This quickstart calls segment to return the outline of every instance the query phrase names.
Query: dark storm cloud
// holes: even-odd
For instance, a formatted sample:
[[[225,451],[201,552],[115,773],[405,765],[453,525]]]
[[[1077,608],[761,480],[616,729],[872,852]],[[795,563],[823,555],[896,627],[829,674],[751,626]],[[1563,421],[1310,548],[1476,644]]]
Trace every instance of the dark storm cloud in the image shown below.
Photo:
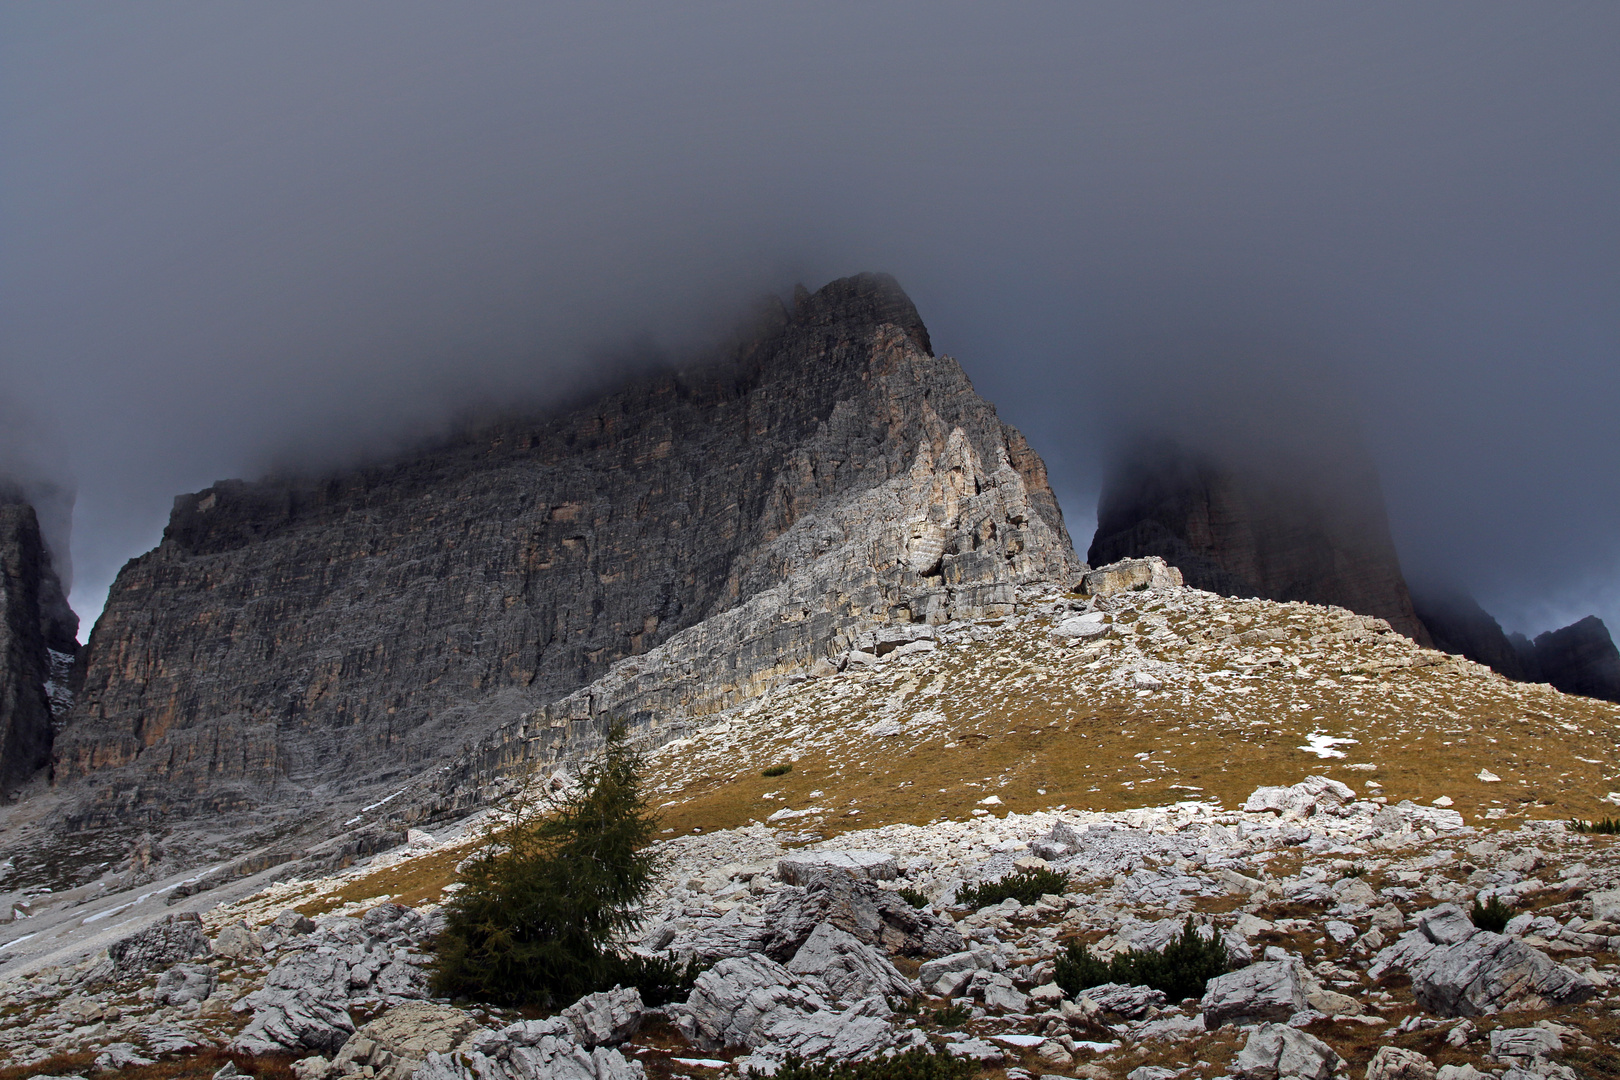
[[[93,611],[119,562],[155,542],[173,493],[279,465],[341,461],[438,430],[467,410],[576,393],[628,355],[682,355],[756,293],[871,268],[899,275],[944,348],[1045,454],[1083,550],[1105,447],[1122,430],[1168,420],[1223,432],[1292,431],[1317,407],[1373,449],[1405,560],[1421,575],[1458,575],[1509,621],[1532,629],[1594,609],[1619,624],[1620,270],[1620,10],[1611,4],[1187,5],[544,5],[389,5],[17,5],[1,13],[0,395],[57,445],[48,465],[77,484],[75,603]]]

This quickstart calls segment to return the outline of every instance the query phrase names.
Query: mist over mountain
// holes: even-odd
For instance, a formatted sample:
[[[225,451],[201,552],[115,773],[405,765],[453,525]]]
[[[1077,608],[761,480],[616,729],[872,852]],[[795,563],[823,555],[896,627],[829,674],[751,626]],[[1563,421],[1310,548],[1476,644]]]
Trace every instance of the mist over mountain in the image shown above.
[[[72,599],[89,626],[122,562],[157,543],[174,495],[229,477],[347,465],[445,434],[495,407],[577,399],[646,364],[679,364],[732,324],[739,300],[876,266],[895,274],[929,316],[936,351],[961,356],[978,389],[1039,448],[1080,536],[1119,433],[1171,417],[1202,416],[1240,438],[1289,420],[1275,393],[1333,402],[1357,427],[1377,466],[1408,577],[1461,580],[1508,629],[1536,633],[1593,612],[1620,626],[1620,499],[1614,499],[1620,350],[1620,76],[1620,12],[1605,3],[1534,9],[1438,4],[1333,8],[1067,5],[1009,13],[972,7],[763,10],[722,4],[539,9],[289,4],[264,9],[12,7],[0,14],[0,402],[60,491],[74,490]]]

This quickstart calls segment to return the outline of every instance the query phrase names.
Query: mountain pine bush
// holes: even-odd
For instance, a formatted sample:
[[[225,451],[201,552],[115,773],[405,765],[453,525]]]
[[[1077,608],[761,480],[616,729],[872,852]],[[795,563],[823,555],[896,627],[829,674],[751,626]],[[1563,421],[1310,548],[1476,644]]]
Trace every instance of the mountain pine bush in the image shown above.
[[[484,848],[465,865],[459,878],[464,886],[447,904],[445,929],[437,937],[433,987],[436,994],[512,1006],[558,1007],[648,967],[616,954],[614,943],[630,927],[659,867],[656,857],[645,849],[655,835],[657,823],[640,788],[640,759],[629,747],[622,724],[612,729],[602,755],[583,770],[579,786],[555,802],[524,801],[511,824],[491,834]],[[689,981],[695,973],[648,969],[649,981]]]
[[[1063,894],[1069,886],[1068,875],[1045,868],[1020,870],[996,880],[963,887],[956,893],[956,903],[965,905],[976,910],[1002,902],[1009,898],[1017,899],[1021,905],[1034,905],[1044,894]]]
[[[1207,981],[1232,969],[1224,942],[1216,934],[1207,939],[1200,935],[1189,917],[1179,936],[1170,941],[1162,952],[1132,949],[1114,956],[1106,962],[1092,956],[1086,946],[1072,941],[1056,959],[1053,981],[1072,997],[1087,988],[1104,984],[1145,985],[1161,991],[1173,1002],[1203,996]]]
[[[1482,904],[1476,896],[1470,912],[1471,921],[1476,928],[1500,934],[1514,915],[1512,908],[1501,901],[1500,897],[1492,896],[1487,904]]]

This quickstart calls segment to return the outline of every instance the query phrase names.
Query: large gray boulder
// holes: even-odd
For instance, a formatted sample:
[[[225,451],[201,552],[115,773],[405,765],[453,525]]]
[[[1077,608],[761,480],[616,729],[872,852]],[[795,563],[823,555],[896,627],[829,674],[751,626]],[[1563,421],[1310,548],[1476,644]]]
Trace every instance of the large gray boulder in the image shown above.
[[[894,856],[883,852],[864,850],[814,850],[796,852],[779,860],[777,866],[778,875],[782,881],[792,885],[805,885],[814,879],[828,873],[841,873],[860,880],[891,880],[897,876],[898,870]]]
[[[1167,565],[1164,559],[1157,556],[1142,558],[1128,558],[1102,566],[1083,575],[1077,584],[1076,591],[1092,596],[1107,596],[1138,589],[1175,587],[1184,583],[1180,569]]]
[[[792,974],[813,976],[820,979],[836,1002],[847,1006],[868,997],[909,997],[915,990],[914,985],[897,970],[882,951],[827,923],[821,923],[785,967]]]
[[[631,1037],[640,1027],[646,1011],[638,988],[616,988],[587,995],[559,1014],[572,1030],[575,1040],[588,1049],[603,1045],[616,1045]]]
[[[1366,1080],[1437,1080],[1437,1067],[1426,1057],[1417,1051],[1391,1046],[1384,1046],[1377,1050],[1367,1066]]]
[[[1522,1028],[1496,1028],[1489,1033],[1491,1054],[1502,1059],[1523,1063],[1544,1060],[1563,1049],[1561,1037],[1554,1032],[1538,1027]]]
[[[1207,1029],[1213,1030],[1226,1022],[1242,1024],[1267,1021],[1285,1021],[1307,1005],[1305,989],[1293,961],[1273,961],[1254,964],[1208,981],[1200,1006]]]
[[[808,1059],[857,1060],[871,1058],[892,1049],[904,1049],[924,1043],[919,1033],[894,1028],[887,1005],[878,997],[868,997],[840,1011],[833,1007],[826,987],[814,976],[798,976],[763,956],[727,958],[699,976],[685,1009],[678,1014],[677,1023],[689,1042],[711,1051],[725,1048],[753,1050],[754,1064],[775,1063],[792,1053]]]
[[[811,976],[798,977],[768,958],[758,955],[723,959],[699,976],[684,1011],[678,1015],[677,1022],[688,1041],[706,1050],[755,1046],[760,1019],[766,1014],[784,1009],[810,1013],[830,1011],[830,993]]]
[[[1544,1008],[1576,1004],[1591,998],[1598,989],[1576,972],[1551,960],[1545,953],[1518,940],[1487,931],[1477,931],[1456,944],[1436,945],[1410,968],[1414,996],[1423,1009],[1445,1016],[1474,1016],[1489,1012]]]
[[[154,991],[154,1003],[165,1006],[178,1006],[205,1000],[212,994],[216,984],[216,974],[211,968],[202,965],[182,963],[172,966],[158,978]]]
[[[453,1052],[429,1051],[422,1066],[414,1073],[414,1080],[645,1080],[644,1066],[612,1047],[584,1047],[576,1040],[572,1026],[560,1016],[546,1020],[524,1021],[496,1031],[480,1030],[465,1038]]]
[[[919,968],[918,981],[922,988],[932,996],[957,997],[977,970],[999,970],[1005,967],[1005,962],[995,950],[975,944],[964,950],[925,961]]]
[[[1096,1007],[1105,1012],[1114,1013],[1126,1019],[1135,1020],[1143,1018],[1151,1008],[1162,1007],[1166,1004],[1166,996],[1163,992],[1147,986],[1137,986],[1114,983],[1109,983],[1081,990],[1077,996],[1082,1003],[1089,1001]]]
[[[891,955],[936,956],[962,950],[965,942],[953,922],[929,911],[918,909],[889,889],[841,873],[818,876],[806,888],[790,887],[779,890],[767,907],[764,920],[771,934],[763,952],[782,962],[794,956],[820,924],[829,923],[865,943],[879,947]]]
[[[247,995],[233,1006],[233,1011],[254,1010],[249,1022],[229,1046],[232,1051],[250,1054],[299,1053],[335,1054],[356,1030],[348,1011],[350,966],[338,956],[303,950],[278,962],[267,977],[265,987]]]
[[[368,1066],[379,1080],[409,1080],[424,1063],[430,1053],[449,1053],[479,1026],[472,1017],[458,1009],[426,1002],[406,1002],[362,1026],[346,1041],[327,1069],[305,1071],[331,1076],[364,1075],[361,1070]]]
[[[1416,918],[1417,928],[1431,943],[1438,945],[1452,945],[1466,940],[1479,931],[1465,911],[1455,903],[1446,903],[1420,913]]]
[[[115,942],[108,948],[108,956],[117,975],[121,977],[139,976],[166,969],[178,962],[211,954],[211,946],[201,927],[200,918],[194,911],[166,915],[144,930]]]
[[[1233,1064],[1233,1075],[1243,1080],[1329,1080],[1347,1064],[1329,1046],[1313,1036],[1282,1024],[1266,1024],[1253,1031]]]

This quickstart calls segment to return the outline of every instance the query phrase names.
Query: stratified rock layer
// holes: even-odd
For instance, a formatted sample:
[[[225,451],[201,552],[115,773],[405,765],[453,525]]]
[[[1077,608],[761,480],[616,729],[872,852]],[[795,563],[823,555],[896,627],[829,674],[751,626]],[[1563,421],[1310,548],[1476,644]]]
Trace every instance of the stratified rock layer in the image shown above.
[[[77,620],[69,609],[41,532],[35,511],[16,489],[0,480],[0,790],[12,790],[50,761],[53,734],[51,682],[53,674],[61,675],[76,650]],[[53,649],[62,662],[53,662]]]
[[[1389,531],[1382,495],[1372,467],[1341,460],[1319,475],[1296,474],[1289,469],[1240,468],[1164,443],[1143,443],[1114,469],[1099,501],[1097,530],[1087,557],[1094,566],[1134,557],[1158,556],[1181,571],[1187,585],[1229,595],[1335,605],[1386,620],[1397,631],[1425,645],[1430,637],[1415,613]]]
[[[1079,568],[1039,458],[975,391],[954,360],[931,355],[927,332],[907,296],[886,276],[862,275],[798,297],[792,313],[775,305],[720,363],[641,380],[582,409],[540,420],[505,422],[400,461],[317,480],[230,481],[178,499],[161,545],[122,570],[90,641],[79,702],[56,752],[58,778],[83,790],[75,820],[88,825],[275,804],[280,811],[459,763],[440,782],[451,784],[588,745],[612,716],[644,728],[730,706],[819,661],[835,664],[872,625],[1010,614],[1016,582],[1070,578]]]

